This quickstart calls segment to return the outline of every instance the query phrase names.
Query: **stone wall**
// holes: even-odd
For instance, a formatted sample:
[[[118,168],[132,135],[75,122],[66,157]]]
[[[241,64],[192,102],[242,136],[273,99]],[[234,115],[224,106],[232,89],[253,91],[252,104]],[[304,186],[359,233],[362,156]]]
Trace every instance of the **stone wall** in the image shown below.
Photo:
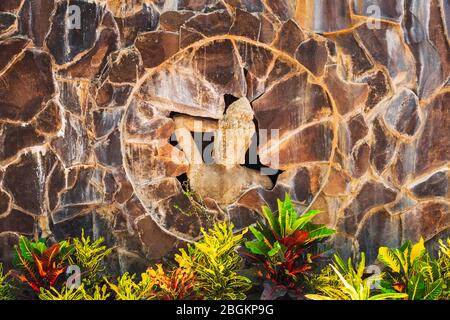
[[[240,229],[256,221],[262,204],[272,206],[288,191],[300,209],[322,209],[321,221],[339,230],[333,241],[336,248],[347,254],[363,249],[373,261],[378,245],[396,246],[406,239],[417,240],[422,236],[431,244],[438,237],[450,236],[449,180],[450,156],[450,6],[447,0],[166,0],[0,0],[0,260],[10,263],[11,249],[20,235],[49,236],[56,240],[80,234],[82,228],[96,237],[102,236],[116,249],[109,266],[115,270],[139,270],[150,262],[162,259],[186,241],[198,238],[200,227],[227,217]],[[259,166],[275,169],[272,188],[254,183],[240,183],[250,169],[226,168],[219,165],[193,165],[171,140],[176,127],[174,116],[189,116],[220,123],[229,104],[226,97],[246,97],[250,101],[257,131],[277,129],[279,134],[258,143]],[[183,193],[181,181],[187,176],[207,179],[217,194],[239,186],[239,197],[225,204],[213,197],[204,199],[209,214],[186,213],[192,205]],[[381,14],[375,21],[373,17],[374,4]],[[279,149],[277,160],[269,150]]]

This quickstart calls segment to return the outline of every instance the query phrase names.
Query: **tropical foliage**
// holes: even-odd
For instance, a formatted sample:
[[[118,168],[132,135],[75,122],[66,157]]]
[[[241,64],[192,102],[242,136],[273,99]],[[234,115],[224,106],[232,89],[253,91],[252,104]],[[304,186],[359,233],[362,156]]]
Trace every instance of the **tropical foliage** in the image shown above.
[[[288,194],[284,201],[278,200],[278,212],[273,212],[267,207],[262,207],[265,220],[263,224],[258,222],[256,227],[249,227],[256,240],[246,242],[246,247],[252,252],[249,256],[262,266],[260,273],[265,280],[263,298],[268,299],[275,299],[288,293],[292,296],[298,296],[302,295],[305,277],[313,268],[317,259],[321,256],[318,244],[336,232],[323,225],[315,224],[310,221],[321,212],[316,210],[307,212],[303,214],[298,214]]]
[[[242,260],[237,251],[239,246],[243,241],[243,236],[246,231],[237,234],[233,234],[233,226],[225,223],[216,224],[209,232],[202,230],[204,236],[202,240],[191,245],[188,245],[187,251],[182,248],[176,258],[180,267],[189,270],[195,275],[196,279],[194,286],[197,295],[205,299],[218,300],[237,300],[246,298],[245,292],[251,288],[251,281],[238,273],[241,266]]]
[[[13,295],[12,297],[10,285],[7,278],[8,278],[8,274],[4,274],[3,271],[3,264],[0,263],[0,300],[9,300],[13,299]]]
[[[47,245],[47,240],[41,239],[35,242],[29,240],[25,237],[19,238],[19,244],[15,249],[15,264],[18,270],[11,271],[11,275],[23,283],[26,284],[38,294],[41,288],[48,288],[55,286],[60,277],[66,271],[66,262],[73,250],[73,248],[68,241],[63,241],[54,244],[49,247]]]
[[[395,292],[374,294],[374,288],[376,283],[382,280],[382,274],[376,274],[369,276],[365,276],[365,254],[362,252],[360,261],[355,270],[351,259],[348,259],[347,265],[339,255],[334,255],[334,263],[330,266],[336,275],[329,274],[329,269],[325,269],[325,273],[321,274],[318,281],[315,282],[316,289],[320,294],[307,294],[306,297],[313,300],[376,300],[403,299],[408,296],[403,293],[393,293]]]
[[[389,293],[394,292],[398,292],[407,293],[409,300],[435,300],[443,298],[446,282],[444,277],[445,271],[440,260],[433,260],[426,251],[423,238],[419,242],[413,245],[410,241],[406,241],[400,248],[393,249],[386,247],[379,248],[379,252],[378,259],[386,266],[387,277],[382,283],[383,292]]]

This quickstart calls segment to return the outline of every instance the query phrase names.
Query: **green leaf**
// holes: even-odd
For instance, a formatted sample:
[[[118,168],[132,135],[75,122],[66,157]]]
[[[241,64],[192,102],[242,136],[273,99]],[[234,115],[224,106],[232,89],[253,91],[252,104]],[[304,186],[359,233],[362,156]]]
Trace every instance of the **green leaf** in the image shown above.
[[[274,215],[269,207],[265,206],[263,206],[262,209],[264,215],[272,230],[278,235],[280,235],[280,226]]]
[[[412,300],[420,300],[423,298],[425,289],[425,284],[423,279],[421,275],[416,275],[412,277],[408,283],[408,291],[409,299]]]
[[[33,255],[33,251],[31,243],[26,237],[22,236],[21,235],[19,242],[19,244],[20,252],[23,258],[28,262],[34,262]]]
[[[429,288],[427,293],[423,298],[423,300],[438,300],[443,291],[443,286],[444,284],[443,279],[440,279],[431,284],[430,288]]]
[[[279,253],[282,248],[281,247],[280,243],[277,241],[276,243],[275,241],[273,248],[268,252],[268,256],[272,257]]]
[[[383,293],[371,297],[367,300],[395,300],[404,299],[408,297],[408,295],[403,293]]]
[[[336,230],[325,227],[327,226],[322,225],[316,226],[318,225],[312,225],[314,226],[313,230],[308,229],[310,228],[305,229],[310,233],[309,237],[308,242],[317,241],[317,240],[329,237],[337,232],[336,231]]]
[[[258,241],[249,241],[251,242],[246,242],[245,245],[252,253],[259,255],[268,255],[268,253],[270,250],[270,249],[265,243]]]
[[[398,259],[394,253],[390,248],[386,247],[380,247],[379,249],[378,260],[393,271],[397,273],[400,272],[400,263]]]
[[[321,213],[321,211],[319,210],[311,210],[313,211],[309,211],[298,218],[294,224],[293,227],[294,230],[300,230],[304,228],[306,224],[310,222],[314,217]]]

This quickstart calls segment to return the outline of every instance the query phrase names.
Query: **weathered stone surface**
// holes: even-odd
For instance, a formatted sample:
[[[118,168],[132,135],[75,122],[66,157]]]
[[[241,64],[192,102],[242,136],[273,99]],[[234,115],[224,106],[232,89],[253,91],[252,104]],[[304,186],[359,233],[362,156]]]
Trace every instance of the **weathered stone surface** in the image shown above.
[[[258,40],[260,33],[261,23],[259,19],[255,16],[247,12],[237,9],[236,14],[235,20],[230,30],[230,34],[233,34],[239,36],[243,36],[249,38],[253,40]]]
[[[181,241],[199,239],[201,229],[228,218],[240,230],[261,219],[261,205],[277,210],[277,200],[289,193],[299,211],[317,209],[323,212],[315,221],[337,229],[333,244],[345,258],[362,249],[372,261],[380,245],[397,246],[405,240],[418,240],[422,235],[431,247],[449,232],[449,137],[450,8],[446,1],[328,0],[267,1],[255,0],[191,0],[165,1],[3,0],[0,6],[0,260],[11,265],[10,247],[17,242],[17,235],[49,236],[57,240],[70,236],[79,236],[83,228],[92,238],[105,237],[107,245],[116,248],[107,263],[112,273],[141,272],[151,263],[170,258]],[[199,210],[184,193],[186,187],[201,196],[206,210]],[[75,4],[82,11],[80,28],[75,28],[73,12]],[[372,19],[371,4],[380,6],[380,19]],[[237,114],[234,101],[247,101]],[[227,129],[233,130],[227,138],[222,133]],[[205,141],[191,141],[200,135]]]
[[[9,84],[0,86],[0,118],[3,119],[19,121],[28,121],[45,106],[44,104],[52,97],[55,91],[50,57],[46,53],[36,50],[27,50],[24,54],[7,72],[0,76],[0,83]]]
[[[310,39],[300,44],[300,45],[296,51],[295,56],[297,60],[311,72],[314,76],[319,77],[323,76],[328,59],[328,50],[325,41],[318,41],[315,39]]]
[[[374,263],[378,255],[378,248],[384,246],[392,247],[393,248],[401,246],[402,242],[401,233],[402,235],[401,223],[400,219],[391,215],[386,210],[382,210],[371,215],[365,222],[357,237],[360,251],[365,252],[368,263]]]
[[[304,33],[295,21],[289,20],[284,23],[279,32],[278,38],[275,42],[275,46],[281,50],[291,55],[295,55],[294,54],[300,44],[304,41],[306,37]]]
[[[384,117],[385,121],[390,127],[393,130],[401,134],[412,136],[416,133],[420,126],[419,107],[419,99],[412,91],[405,89],[399,93],[389,101],[386,113]]]
[[[232,18],[226,10],[221,11],[211,12],[212,13],[199,14],[191,18],[186,22],[184,26],[189,29],[192,29],[202,34],[207,37],[217,35],[227,34],[232,26]]]
[[[0,42],[0,70],[1,72],[4,68],[15,60],[31,42],[31,41],[24,38],[9,38],[5,40]]]
[[[43,136],[37,132],[32,126],[26,125],[0,124],[0,131],[1,135],[0,142],[1,142],[0,149],[0,161],[8,159],[16,155],[22,149],[42,144],[45,140]]]
[[[360,223],[368,213],[369,210],[393,202],[396,198],[397,192],[386,186],[380,183],[370,181],[364,184],[353,201],[345,210],[345,215],[343,219],[344,228],[346,233],[351,235],[355,233]]]
[[[296,18],[302,25],[305,29],[312,30],[319,33],[326,32],[335,32],[344,29],[348,29],[351,25],[351,19],[349,2],[345,0],[337,0],[333,1],[321,0],[303,0],[297,2],[297,7]]]
[[[177,33],[160,31],[157,31],[140,34],[136,40],[135,45],[141,54],[143,62],[144,68],[152,68],[157,66],[169,58],[177,52],[179,48],[179,37]]]
[[[450,194],[449,193],[449,178],[448,171],[440,171],[427,178],[425,181],[418,183],[411,187],[412,191],[416,197],[422,198],[437,197],[441,197],[448,198]]]
[[[57,2],[55,12],[51,21],[51,29],[45,40],[46,45],[58,64],[64,64],[73,60],[77,55],[85,53],[84,51],[93,47],[97,39],[97,35],[96,31],[101,21],[103,14],[103,8],[95,3],[82,0],[64,0]],[[80,20],[79,29],[76,20],[71,21],[76,28],[66,22],[66,16],[75,14],[72,4],[80,8],[80,14],[83,18],[82,23]]]
[[[6,169],[3,182],[5,188],[13,198],[15,204],[25,210],[34,214],[42,214],[46,212],[45,208],[46,188],[45,184],[46,178],[49,175],[56,160],[55,156],[50,151],[46,153],[39,152],[35,153],[26,153],[19,157],[19,161],[13,164]]]
[[[23,35],[27,35],[31,39],[32,39],[36,47],[42,47],[44,43],[44,40],[49,30],[50,26],[50,19],[55,6],[55,0],[25,0],[21,8],[19,15],[20,19],[19,28],[19,33]]]
[[[142,4],[141,10],[131,15],[128,15],[124,17],[115,17],[115,22],[116,22],[120,32],[120,39],[122,47],[127,47],[133,44],[137,36],[141,33],[155,30],[158,24],[159,16],[158,12],[153,6],[146,4]]]

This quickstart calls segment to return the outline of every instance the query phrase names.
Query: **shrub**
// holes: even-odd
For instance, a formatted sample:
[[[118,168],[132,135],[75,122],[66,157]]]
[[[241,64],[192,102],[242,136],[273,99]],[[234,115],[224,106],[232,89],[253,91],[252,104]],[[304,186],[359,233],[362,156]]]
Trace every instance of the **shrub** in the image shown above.
[[[445,294],[444,290],[445,284],[445,274],[440,261],[431,259],[425,248],[423,238],[419,242],[413,245],[410,241],[406,241],[400,248],[393,249],[386,247],[379,248],[378,260],[385,264],[387,277],[382,283],[382,288],[384,292],[399,292],[406,293],[409,300],[435,300],[442,299]]]
[[[316,289],[321,294],[307,294],[306,297],[313,300],[375,300],[402,299],[407,297],[407,294],[397,293],[383,293],[373,295],[373,287],[375,282],[381,281],[383,275],[373,275],[368,277],[364,277],[365,263],[365,254],[361,252],[361,260],[356,269],[353,266],[352,260],[348,259],[347,265],[339,255],[335,255],[334,262],[330,267],[334,271],[333,275],[328,268],[324,269],[319,276],[316,277],[315,285]]]
[[[292,297],[298,298],[303,294],[305,277],[313,268],[317,259],[321,256],[318,245],[322,241],[336,232],[322,225],[313,224],[311,220],[321,211],[310,211],[302,215],[297,214],[288,193],[284,201],[278,200],[278,211],[273,213],[268,207],[263,207],[263,212],[265,219],[264,225],[258,222],[256,227],[249,227],[256,239],[252,241],[246,242],[246,246],[251,252],[250,256],[261,267],[260,274],[265,279],[262,299],[275,299],[288,294]]]
[[[251,281],[247,278],[238,274],[242,261],[237,251],[238,247],[242,243],[244,232],[237,234],[233,234],[233,226],[225,223],[217,224],[209,231],[202,230],[204,238],[200,241],[192,245],[188,245],[188,250],[181,249],[180,254],[176,255],[176,260],[181,268],[192,271],[196,278],[194,286],[197,296],[205,299],[216,300],[237,300],[246,298],[246,293],[252,286]]]
[[[110,295],[108,292],[107,286],[105,285],[101,287],[95,286],[93,295],[88,294],[85,289],[83,284],[78,288],[69,288],[65,286],[59,291],[53,287],[49,289],[41,288],[41,292],[39,295],[39,300],[107,300]]]
[[[41,239],[36,242],[31,241],[22,236],[19,240],[19,246],[15,247],[15,265],[20,271],[12,271],[11,275],[34,290],[35,293],[39,294],[42,287],[48,289],[55,286],[60,276],[65,272],[67,265],[66,263],[74,248],[66,241],[62,241],[49,247],[47,245],[47,240]]]
[[[11,293],[11,288],[9,282],[7,281],[8,275],[3,273],[3,264],[0,263],[0,300],[12,300],[13,298],[12,294]]]

